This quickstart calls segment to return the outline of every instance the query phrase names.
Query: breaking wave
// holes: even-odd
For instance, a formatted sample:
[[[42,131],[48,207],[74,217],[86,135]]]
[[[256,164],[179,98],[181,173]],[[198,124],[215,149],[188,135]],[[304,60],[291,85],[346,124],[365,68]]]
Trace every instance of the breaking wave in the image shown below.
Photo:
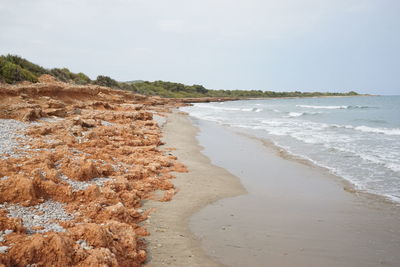
[[[362,132],[368,133],[372,133],[388,135],[400,135],[400,128],[378,128],[361,125],[362,126],[343,125],[338,125],[332,124],[331,127],[334,128],[340,128],[351,129]]]
[[[289,112],[288,115],[288,117],[299,117],[305,115],[314,115],[321,114],[321,112]]]
[[[367,106],[355,105],[356,106],[349,105],[331,106],[313,105],[295,105],[298,107],[304,108],[321,109],[359,109],[376,108],[374,107]]]

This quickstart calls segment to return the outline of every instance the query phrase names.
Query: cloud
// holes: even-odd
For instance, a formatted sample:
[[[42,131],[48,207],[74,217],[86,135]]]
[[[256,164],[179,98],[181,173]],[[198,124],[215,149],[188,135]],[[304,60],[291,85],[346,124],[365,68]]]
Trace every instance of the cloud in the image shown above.
[[[161,31],[165,32],[182,33],[184,32],[184,21],[179,19],[170,19],[166,20],[162,20],[158,21],[158,25]]]

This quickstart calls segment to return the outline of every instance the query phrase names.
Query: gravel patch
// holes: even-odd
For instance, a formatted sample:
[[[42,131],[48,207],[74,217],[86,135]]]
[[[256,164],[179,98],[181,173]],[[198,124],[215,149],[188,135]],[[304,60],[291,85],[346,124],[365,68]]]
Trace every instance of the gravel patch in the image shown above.
[[[102,120],[101,122],[102,126],[113,126],[114,124],[110,122]]]
[[[13,230],[3,230],[5,231],[0,231],[0,242],[4,242],[5,240],[5,236],[9,234],[13,233]]]
[[[114,179],[106,177],[102,178],[93,178],[92,180],[88,181],[80,181],[72,180],[63,174],[59,176],[61,180],[67,183],[72,187],[72,191],[74,192],[84,190],[86,190],[89,186],[94,185],[101,187],[103,186],[105,182],[113,180]]]
[[[0,178],[0,181],[4,181],[8,179],[10,177],[6,176],[4,176]]]
[[[120,171],[126,173],[127,173],[130,167],[134,166],[134,164],[130,165],[123,162],[120,162],[115,158],[113,156],[112,160],[117,164],[111,164],[111,167],[112,165],[114,171]]]
[[[25,138],[26,136],[16,132],[24,130],[30,125],[27,123],[25,123],[14,120],[8,119],[0,119],[0,159],[5,159],[16,156],[18,155],[14,151],[14,149],[20,146],[20,142],[15,139],[19,138]],[[3,154],[8,154],[11,156],[6,156]]]
[[[17,205],[9,204],[0,204],[0,208],[4,208],[9,212],[8,217],[17,218],[21,218],[23,222],[23,226],[27,229],[27,234],[42,233],[52,231],[59,232],[63,232],[66,230],[53,220],[67,221],[72,220],[74,217],[66,212],[62,203],[57,202],[49,200],[41,204],[35,206],[29,207],[25,207]],[[32,229],[39,226],[44,228],[39,230]]]
[[[4,246],[0,246],[0,253],[4,254],[5,253],[6,253],[9,248],[10,247]]]

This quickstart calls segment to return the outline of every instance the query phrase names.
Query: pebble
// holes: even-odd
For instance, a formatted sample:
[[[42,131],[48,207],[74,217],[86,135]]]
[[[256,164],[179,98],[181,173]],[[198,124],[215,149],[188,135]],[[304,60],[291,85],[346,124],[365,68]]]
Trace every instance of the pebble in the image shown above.
[[[49,200],[41,204],[34,206],[29,207],[25,207],[17,205],[9,204],[0,204],[0,208],[4,208],[9,212],[8,217],[17,218],[21,218],[23,222],[23,226],[27,228],[27,232],[31,234],[38,233],[42,233],[52,231],[59,232],[63,232],[66,230],[61,226],[54,222],[49,222],[53,220],[68,221],[73,219],[73,216],[65,212],[64,208],[62,203],[57,202]],[[33,230],[32,228],[40,226],[44,228],[40,230]]]
[[[26,136],[17,132],[25,129],[30,125],[27,123],[25,123],[14,120],[8,119],[0,119],[0,159],[6,159],[12,157],[19,156],[13,151],[21,144],[15,139],[20,138],[25,138]],[[4,154],[9,154],[9,156],[5,156]]]
[[[6,253],[9,248],[10,247],[4,246],[0,246],[0,253]]]
[[[11,230],[7,229],[8,230],[4,230],[4,235],[7,235],[12,233],[15,231]]]
[[[101,122],[102,126],[111,126],[114,124],[107,121],[102,120]]]
[[[12,233],[13,231],[14,230],[10,230],[6,229],[8,230],[0,231],[0,242],[4,242],[5,240],[5,236]]]
[[[84,190],[86,190],[89,186],[94,185],[101,187],[103,186],[105,182],[112,180],[114,179],[106,177],[102,178],[93,178],[92,180],[88,181],[79,181],[73,180],[62,174],[61,176],[60,174],[60,179],[67,183],[72,187],[72,191],[74,192]]]
[[[93,247],[89,245],[88,244],[86,240],[81,240],[83,239],[76,241],[76,244],[80,245],[81,248],[86,250],[90,250],[94,248]]]

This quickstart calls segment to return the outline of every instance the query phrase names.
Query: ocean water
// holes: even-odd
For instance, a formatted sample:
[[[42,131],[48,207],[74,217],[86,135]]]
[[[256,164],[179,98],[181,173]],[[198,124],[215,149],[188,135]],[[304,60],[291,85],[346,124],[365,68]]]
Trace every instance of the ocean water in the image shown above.
[[[200,103],[181,109],[196,118],[211,121],[231,127],[253,136],[271,141],[276,145],[293,155],[307,160],[317,165],[325,168],[353,184],[355,189],[383,196],[395,202],[400,202],[400,96],[369,96],[365,97],[300,98],[285,99],[250,100],[216,103]]]

